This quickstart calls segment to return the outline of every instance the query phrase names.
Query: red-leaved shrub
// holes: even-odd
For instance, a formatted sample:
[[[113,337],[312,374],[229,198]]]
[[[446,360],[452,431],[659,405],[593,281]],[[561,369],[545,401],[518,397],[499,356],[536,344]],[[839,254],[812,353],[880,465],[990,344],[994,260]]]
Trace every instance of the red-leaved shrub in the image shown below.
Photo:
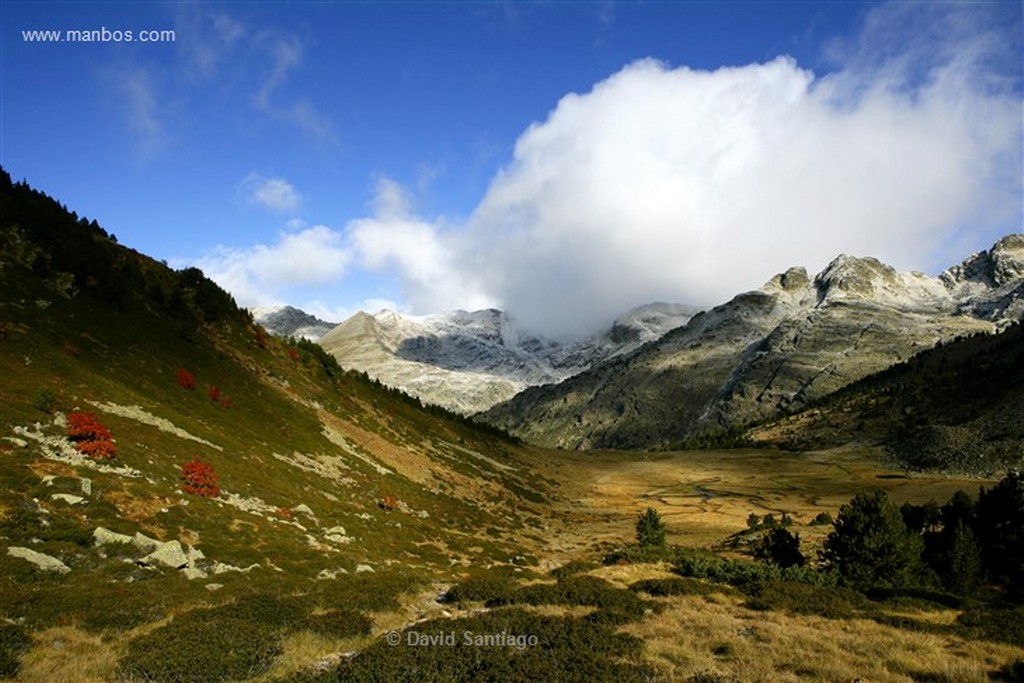
[[[202,497],[215,498],[221,493],[218,485],[218,478],[211,464],[202,462],[197,457],[193,461],[182,466],[182,490]]]
[[[288,351],[289,356],[292,360],[296,362],[300,360],[300,356],[297,350],[293,348],[289,348]]]
[[[195,387],[195,380],[192,374],[183,368],[178,370],[177,380],[178,384],[183,388],[187,390],[193,390]]]
[[[209,398],[214,402],[218,402],[220,399],[220,391],[218,387],[212,384],[209,388]]]
[[[93,413],[81,412],[72,412],[67,417],[68,424],[67,435],[77,450],[84,455],[96,460],[103,459],[113,459],[117,453],[117,448],[113,441],[109,428],[100,422]]]
[[[382,509],[392,511],[398,509],[399,505],[397,497],[389,494],[384,496],[378,504]]]

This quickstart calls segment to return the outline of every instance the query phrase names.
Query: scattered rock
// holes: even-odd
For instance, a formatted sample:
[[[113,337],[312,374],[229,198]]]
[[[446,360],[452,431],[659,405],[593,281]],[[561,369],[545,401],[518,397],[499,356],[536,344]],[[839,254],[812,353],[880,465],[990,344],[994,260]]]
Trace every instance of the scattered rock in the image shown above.
[[[131,544],[133,541],[133,537],[128,535],[114,532],[102,527],[97,527],[93,533],[95,545],[100,546],[111,544]]]
[[[324,569],[319,572],[317,576],[317,580],[331,580],[342,574],[347,574],[349,573],[346,569],[342,568],[332,570]]]
[[[209,583],[204,586],[207,591],[213,592],[223,588],[223,584],[215,583]]]
[[[153,566],[158,564],[169,568],[178,569],[189,567],[189,557],[185,553],[179,541],[173,540],[158,545],[157,549],[152,552],[138,561],[141,565]]]
[[[76,495],[64,493],[57,493],[50,496],[52,500],[62,501],[70,505],[75,505],[84,502],[85,498]]]
[[[44,571],[52,571],[65,574],[71,571],[70,568],[57,558],[23,547],[12,546],[7,549],[7,554],[11,556],[20,558],[28,561],[35,565]]]
[[[357,565],[355,570],[357,574],[360,573],[374,573],[374,569],[370,565],[364,564]]]

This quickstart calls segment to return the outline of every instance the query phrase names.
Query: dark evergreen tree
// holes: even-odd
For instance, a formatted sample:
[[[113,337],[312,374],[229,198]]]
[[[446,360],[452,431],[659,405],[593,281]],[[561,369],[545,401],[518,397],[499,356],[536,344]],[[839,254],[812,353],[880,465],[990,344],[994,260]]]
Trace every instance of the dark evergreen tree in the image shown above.
[[[890,501],[884,491],[859,494],[840,509],[832,531],[826,539],[822,556],[826,565],[836,570],[844,583],[858,588],[914,586],[920,584],[925,573],[921,558],[923,543],[921,536],[908,530],[896,505]]]
[[[636,523],[636,535],[638,544],[643,547],[661,547],[665,546],[667,530],[658,512],[653,508],[648,508],[638,519]]]
[[[1005,586],[1010,597],[1017,600],[1024,599],[1024,476],[1019,472],[1011,471],[991,490],[981,489],[975,510],[976,514],[975,530],[981,546],[983,565],[988,575]]]
[[[769,530],[760,540],[754,549],[754,554],[757,559],[773,563],[783,568],[794,566],[803,566],[806,560],[800,549],[800,539],[798,534],[791,533],[787,528],[776,527]]]

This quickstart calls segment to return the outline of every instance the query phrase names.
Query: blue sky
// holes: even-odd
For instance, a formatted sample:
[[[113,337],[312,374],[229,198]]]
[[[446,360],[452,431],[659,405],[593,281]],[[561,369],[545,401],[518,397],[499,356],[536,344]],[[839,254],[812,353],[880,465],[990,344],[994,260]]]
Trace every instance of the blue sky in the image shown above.
[[[196,263],[246,305],[290,303],[336,320],[363,308],[391,307],[420,314],[451,308],[504,307],[528,325],[556,335],[598,328],[629,307],[655,299],[714,305],[796,263],[817,271],[839,252],[878,256],[898,267],[935,272],[1021,226],[1021,3],[514,2],[260,3],[2,2],[0,161],[15,179],[27,180],[116,234],[121,242],[179,267]],[[174,42],[30,42],[24,30],[174,31]]]

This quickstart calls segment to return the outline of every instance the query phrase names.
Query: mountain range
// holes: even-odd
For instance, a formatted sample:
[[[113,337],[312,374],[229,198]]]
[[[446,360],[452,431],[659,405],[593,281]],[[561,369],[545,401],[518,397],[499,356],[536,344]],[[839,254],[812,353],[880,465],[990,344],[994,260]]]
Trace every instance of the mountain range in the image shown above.
[[[321,337],[318,342],[346,368],[361,371],[387,385],[398,388],[425,401],[464,414],[473,414],[514,396],[527,387],[561,381],[596,364],[625,354],[685,323],[701,309],[680,304],[654,303],[626,311],[603,333],[572,341],[553,340],[521,329],[506,313],[493,309],[470,312],[462,311],[416,316],[385,310],[372,314],[359,312]]]
[[[978,332],[993,333],[1024,317],[1024,234],[1012,234],[933,278],[920,273],[901,273],[875,259],[841,255],[814,277],[798,266],[775,276],[761,288],[738,295],[726,303],[694,316],[688,323],[639,348],[596,365],[561,382],[530,388],[477,416],[482,420],[539,445],[571,449],[661,449],[685,444],[688,440],[791,412],[858,379],[902,361],[938,343]]]

